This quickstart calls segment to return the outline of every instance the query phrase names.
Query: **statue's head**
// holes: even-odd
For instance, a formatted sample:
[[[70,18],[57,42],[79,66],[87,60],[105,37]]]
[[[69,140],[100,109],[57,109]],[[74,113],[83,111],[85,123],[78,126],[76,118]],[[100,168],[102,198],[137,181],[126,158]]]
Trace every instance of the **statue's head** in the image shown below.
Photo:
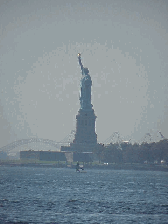
[[[89,69],[85,67],[84,70],[84,72],[86,75],[89,74]]]

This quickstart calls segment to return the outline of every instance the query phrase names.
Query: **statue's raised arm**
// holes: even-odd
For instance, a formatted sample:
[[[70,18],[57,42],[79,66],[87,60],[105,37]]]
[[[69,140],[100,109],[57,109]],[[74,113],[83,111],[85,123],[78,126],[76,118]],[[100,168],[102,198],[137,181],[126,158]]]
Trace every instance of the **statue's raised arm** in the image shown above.
[[[81,55],[79,52],[78,55],[79,65],[81,66],[82,74],[83,75],[88,75],[89,73],[89,72],[88,68],[83,67],[83,65],[81,61]]]
[[[79,52],[78,55],[79,65],[81,66],[82,74],[83,72],[83,66],[81,60],[81,54]]]

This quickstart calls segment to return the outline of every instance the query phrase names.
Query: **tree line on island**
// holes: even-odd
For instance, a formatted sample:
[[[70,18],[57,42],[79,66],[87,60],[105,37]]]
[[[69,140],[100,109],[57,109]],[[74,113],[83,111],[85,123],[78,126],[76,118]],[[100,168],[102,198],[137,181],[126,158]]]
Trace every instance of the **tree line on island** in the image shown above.
[[[134,143],[134,144],[123,142],[121,144],[117,143],[111,143],[108,145],[104,146],[103,144],[99,144],[99,145],[95,150],[95,152],[99,158],[99,161],[106,163],[153,163],[157,164],[164,163],[168,163],[168,139],[163,139],[165,140],[161,140],[158,142],[154,142],[150,143],[144,142],[142,144]]]

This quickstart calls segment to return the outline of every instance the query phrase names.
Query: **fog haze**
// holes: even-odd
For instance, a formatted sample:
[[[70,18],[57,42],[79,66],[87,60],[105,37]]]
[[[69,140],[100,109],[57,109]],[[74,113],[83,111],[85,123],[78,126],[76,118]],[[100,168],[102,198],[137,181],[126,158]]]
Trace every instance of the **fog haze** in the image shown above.
[[[97,117],[96,124],[96,132],[98,136],[98,142],[102,142],[110,136],[113,132],[118,131],[126,140],[131,138],[138,142],[147,132],[153,133],[159,131],[168,139],[168,74],[168,1],[146,0],[139,1],[127,0],[84,1],[70,0],[32,0],[0,0],[0,129],[1,137],[0,148],[18,139],[36,137],[60,141],[73,130],[75,130],[76,122],[76,115],[79,109],[79,96],[81,73],[77,58],[77,52],[82,53],[82,63],[89,69],[92,80],[92,103]]]

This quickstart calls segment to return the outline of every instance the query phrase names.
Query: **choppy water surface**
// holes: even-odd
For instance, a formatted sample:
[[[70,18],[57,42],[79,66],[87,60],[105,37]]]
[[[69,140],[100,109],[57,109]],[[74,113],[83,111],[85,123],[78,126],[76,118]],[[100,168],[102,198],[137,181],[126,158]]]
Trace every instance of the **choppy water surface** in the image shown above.
[[[76,173],[74,169],[58,168],[43,168],[21,167],[0,167],[0,223],[52,223],[122,223],[136,223],[159,224],[168,223],[168,173],[164,172],[147,171],[101,170],[87,170],[87,173]]]

